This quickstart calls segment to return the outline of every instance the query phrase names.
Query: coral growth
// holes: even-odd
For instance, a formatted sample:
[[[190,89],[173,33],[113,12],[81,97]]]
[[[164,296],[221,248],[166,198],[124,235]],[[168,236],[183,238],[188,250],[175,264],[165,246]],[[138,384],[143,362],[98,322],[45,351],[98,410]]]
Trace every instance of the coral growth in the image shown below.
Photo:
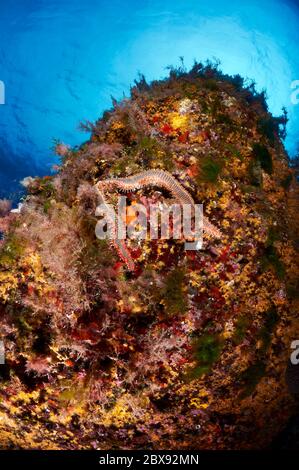
[[[0,201],[0,339],[5,345],[5,364],[0,366],[0,447],[42,449],[235,449],[267,446],[295,409],[296,399],[289,393],[284,377],[292,340],[298,339],[298,267],[296,263],[296,248],[298,244],[298,186],[295,169],[291,168],[281,139],[285,132],[286,115],[274,119],[267,110],[264,94],[256,94],[253,85],[245,87],[241,77],[228,77],[209,64],[195,64],[191,71],[171,70],[167,79],[147,84],[143,77],[132,89],[130,98],[117,103],[96,122],[81,125],[92,133],[90,139],[77,149],[57,142],[56,149],[62,160],[55,175],[25,180],[28,193],[18,212],[10,212],[9,201]],[[126,239],[124,258],[130,269],[105,240],[99,240],[95,234],[99,182],[102,195],[114,205],[119,190],[126,189],[128,221],[134,217],[134,205],[169,204],[174,199],[204,204],[206,236],[203,250],[186,251],[181,239]]]

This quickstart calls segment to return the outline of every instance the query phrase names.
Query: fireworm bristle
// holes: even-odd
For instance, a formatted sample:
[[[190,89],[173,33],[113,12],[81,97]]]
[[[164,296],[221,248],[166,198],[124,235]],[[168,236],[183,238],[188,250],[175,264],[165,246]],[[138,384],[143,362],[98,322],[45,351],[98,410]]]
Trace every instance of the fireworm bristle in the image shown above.
[[[194,207],[195,205],[193,198],[187,191],[171,174],[163,170],[154,169],[141,172],[131,176],[120,178],[113,178],[99,181],[96,185],[96,187],[102,200],[106,203],[104,192],[107,190],[111,190],[116,189],[123,192],[134,191],[147,187],[157,187],[165,189],[171,193],[175,201],[181,205],[188,204]],[[133,271],[135,268],[134,262],[131,256],[124,240],[116,238],[117,227],[115,231],[115,237],[111,240],[114,246],[121,259],[125,262],[128,270]],[[219,238],[221,237],[221,231],[210,222],[207,217],[203,217],[203,231],[212,237]]]

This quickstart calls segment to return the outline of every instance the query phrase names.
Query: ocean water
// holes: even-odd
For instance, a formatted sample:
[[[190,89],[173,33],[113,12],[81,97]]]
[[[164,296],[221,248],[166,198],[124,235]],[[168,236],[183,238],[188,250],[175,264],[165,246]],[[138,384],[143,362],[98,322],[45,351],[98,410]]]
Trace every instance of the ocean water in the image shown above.
[[[255,80],[258,90],[267,89],[269,109],[277,116],[284,105],[289,112],[288,136],[285,144],[291,156],[295,153],[299,128],[299,105],[291,101],[292,82],[299,79],[299,3],[289,0],[233,0],[229,2],[222,0],[139,0],[16,0],[12,2],[0,0],[0,81],[5,85],[5,104],[0,104],[0,197],[18,197],[20,189],[19,181],[26,176],[49,174],[57,159],[52,151],[54,138],[74,146],[83,142],[88,136],[77,129],[80,121],[97,119],[111,104],[111,96],[118,99],[127,94],[139,72],[144,74],[148,80],[165,77],[168,65],[178,65],[180,56],[184,57],[185,67],[190,67],[194,60],[220,59],[223,72],[234,74],[238,73],[247,78]]]

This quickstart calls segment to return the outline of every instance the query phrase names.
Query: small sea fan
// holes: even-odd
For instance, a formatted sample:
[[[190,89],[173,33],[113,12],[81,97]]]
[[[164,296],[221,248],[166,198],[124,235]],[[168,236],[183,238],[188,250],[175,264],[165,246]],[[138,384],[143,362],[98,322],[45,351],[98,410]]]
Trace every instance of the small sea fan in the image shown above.
[[[7,215],[10,211],[12,206],[11,201],[10,201],[7,199],[0,199],[0,217],[3,217]]]
[[[63,143],[58,143],[55,147],[55,153],[60,156],[66,156],[70,150],[70,147],[67,145]]]
[[[78,187],[77,196],[77,198],[81,206],[85,213],[94,214],[97,205],[98,197],[98,193],[95,188],[88,183],[84,182]]]
[[[27,360],[25,368],[26,368],[26,372],[28,373],[32,372],[38,376],[48,375],[51,371],[51,365],[47,357],[37,356],[36,357],[29,360]]]

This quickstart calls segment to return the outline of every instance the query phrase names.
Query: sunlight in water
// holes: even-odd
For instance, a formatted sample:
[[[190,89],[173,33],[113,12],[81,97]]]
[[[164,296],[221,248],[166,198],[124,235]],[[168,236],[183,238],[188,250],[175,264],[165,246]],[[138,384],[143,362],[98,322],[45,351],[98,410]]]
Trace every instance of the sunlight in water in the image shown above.
[[[56,158],[51,149],[55,138],[72,145],[82,143],[87,137],[77,130],[80,120],[96,120],[103,110],[111,106],[111,96],[118,99],[129,92],[130,86],[140,71],[149,80],[165,77],[168,65],[178,65],[182,55],[186,67],[190,67],[194,60],[219,59],[224,73],[237,74],[256,80],[258,90],[266,89],[270,111],[277,115],[286,107],[290,117],[286,146],[291,155],[295,152],[299,121],[299,104],[291,100],[291,94],[296,92],[296,81],[299,77],[299,56],[297,52],[299,37],[299,12],[292,2],[248,0],[236,2],[186,0],[139,2],[132,0],[125,6],[121,0],[104,1],[54,0],[50,2],[43,0],[25,2],[18,0],[1,7],[0,79],[5,85],[6,104],[0,107],[0,193],[6,193],[17,188],[17,183],[23,176],[49,173]]]

